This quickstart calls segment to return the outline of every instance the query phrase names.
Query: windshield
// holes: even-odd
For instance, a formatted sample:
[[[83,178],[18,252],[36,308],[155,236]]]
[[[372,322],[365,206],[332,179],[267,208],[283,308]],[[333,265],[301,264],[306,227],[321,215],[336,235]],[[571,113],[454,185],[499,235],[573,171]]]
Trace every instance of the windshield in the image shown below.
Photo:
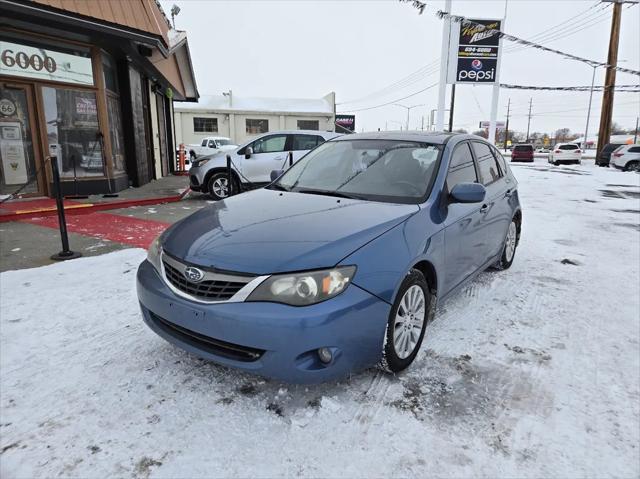
[[[222,146],[231,145],[233,144],[230,140],[226,139],[217,139],[216,141],[218,145],[218,146]]]
[[[331,194],[375,201],[402,203],[417,203],[423,200],[429,191],[438,169],[440,146],[421,143],[389,140],[343,140],[324,143],[305,156],[286,172],[272,187],[305,193],[324,194]]]

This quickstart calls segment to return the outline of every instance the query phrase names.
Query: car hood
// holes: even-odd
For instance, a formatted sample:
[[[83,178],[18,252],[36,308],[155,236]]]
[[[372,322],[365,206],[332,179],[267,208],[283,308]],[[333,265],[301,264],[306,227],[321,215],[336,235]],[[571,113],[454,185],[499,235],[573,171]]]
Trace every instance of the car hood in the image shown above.
[[[266,274],[331,267],[360,247],[397,225],[419,210],[418,205],[394,204],[373,202],[307,194],[260,189],[223,200],[205,208],[175,224],[164,234],[162,243],[164,252],[193,264],[228,271],[258,274]]]

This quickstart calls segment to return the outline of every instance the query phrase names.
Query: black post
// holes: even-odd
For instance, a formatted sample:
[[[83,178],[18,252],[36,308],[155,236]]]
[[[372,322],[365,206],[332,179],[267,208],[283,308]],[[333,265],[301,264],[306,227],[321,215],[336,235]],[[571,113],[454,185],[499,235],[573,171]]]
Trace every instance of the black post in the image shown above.
[[[451,96],[450,109],[449,128],[449,132],[452,132],[454,115],[455,101],[456,85],[454,82],[452,85]]]
[[[56,201],[62,246],[62,251],[51,256],[51,259],[56,260],[65,260],[77,258],[82,256],[82,254],[78,252],[74,252],[69,249],[69,245],[64,208],[57,159],[56,155],[51,157],[50,156],[54,188],[55,186]]]
[[[226,164],[228,183],[228,196],[231,196],[235,194],[233,190],[232,172],[231,163],[231,156],[227,153],[226,160]]]
[[[290,169],[293,164],[293,155],[292,151],[289,151],[288,155],[289,167]]]

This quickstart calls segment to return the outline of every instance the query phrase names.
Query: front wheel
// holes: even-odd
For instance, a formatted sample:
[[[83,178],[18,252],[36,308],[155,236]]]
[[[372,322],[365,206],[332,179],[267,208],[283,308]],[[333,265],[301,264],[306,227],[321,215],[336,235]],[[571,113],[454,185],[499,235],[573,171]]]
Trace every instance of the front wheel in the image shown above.
[[[494,269],[503,270],[510,268],[513,262],[517,245],[517,224],[515,218],[510,223],[504,243],[502,255],[500,259],[494,264]]]
[[[220,172],[212,175],[209,180],[207,184],[207,189],[210,197],[214,200],[220,200],[224,199],[228,197],[230,193],[230,188],[232,185],[235,192],[237,189],[237,183],[234,182],[233,185],[230,182],[226,172]]]
[[[414,360],[419,350],[424,337],[426,326],[431,316],[432,297],[423,274],[418,270],[412,269],[402,282],[388,320],[383,347],[383,354],[380,366],[387,372],[396,373],[406,369]]]

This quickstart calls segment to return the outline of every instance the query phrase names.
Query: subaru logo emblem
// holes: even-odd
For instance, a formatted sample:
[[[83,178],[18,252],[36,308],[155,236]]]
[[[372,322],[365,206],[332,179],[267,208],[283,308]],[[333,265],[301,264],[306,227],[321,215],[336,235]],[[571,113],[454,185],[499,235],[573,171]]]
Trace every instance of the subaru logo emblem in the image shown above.
[[[184,272],[183,274],[186,279],[193,282],[200,282],[204,277],[204,272],[197,268],[193,267],[187,267]]]

